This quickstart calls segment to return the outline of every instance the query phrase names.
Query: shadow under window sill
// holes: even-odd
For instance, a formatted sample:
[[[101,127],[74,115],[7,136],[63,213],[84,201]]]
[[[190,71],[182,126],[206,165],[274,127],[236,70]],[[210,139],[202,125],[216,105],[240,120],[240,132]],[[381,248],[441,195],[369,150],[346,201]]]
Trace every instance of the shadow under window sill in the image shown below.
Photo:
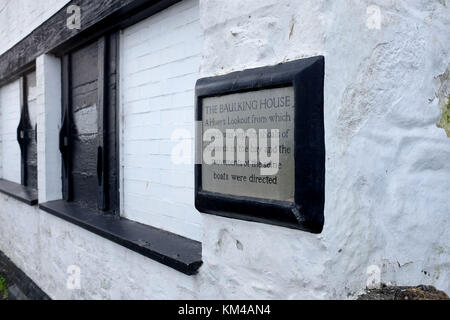
[[[202,264],[202,245],[200,242],[190,239],[153,227],[113,215],[109,215],[95,210],[84,208],[73,202],[67,202],[63,200],[58,200],[39,204],[40,209],[116,243],[176,270],[188,275],[195,275]]]
[[[1,179],[0,180],[0,192],[5,194],[13,198],[29,205],[33,206],[38,204],[38,193],[36,189],[30,188],[17,183]]]

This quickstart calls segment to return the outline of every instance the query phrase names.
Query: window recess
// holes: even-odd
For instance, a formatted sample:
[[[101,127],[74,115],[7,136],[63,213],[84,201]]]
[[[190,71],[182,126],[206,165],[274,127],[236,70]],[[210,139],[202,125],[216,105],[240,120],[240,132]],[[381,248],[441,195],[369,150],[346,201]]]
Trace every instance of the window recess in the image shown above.
[[[119,114],[118,109],[119,29],[133,24],[170,6],[179,0],[135,1],[142,10],[134,10],[138,7],[129,8],[110,19],[105,18],[100,22],[95,22],[88,31],[79,33],[65,41],[51,52],[62,59],[62,96],[61,125],[59,135],[59,147],[62,158],[62,199],[39,204],[39,208],[47,212],[147,257],[188,275],[196,274],[202,263],[202,246],[200,242],[119,216]],[[93,34],[103,36],[93,41]],[[95,11],[95,18],[100,14]]]
[[[62,124],[60,134],[60,148],[63,166],[62,170],[63,194],[63,200],[76,203],[82,207],[114,214],[118,214],[118,191],[117,160],[118,148],[116,131],[117,125],[116,113],[117,105],[117,51],[118,37],[115,33],[101,38],[79,49],[73,51],[63,56],[63,68],[62,73],[63,95]]]
[[[19,84],[20,118],[16,131],[17,142],[20,148],[20,184],[10,181],[0,179],[0,191],[18,200],[31,205],[35,205],[38,201],[37,190],[38,186],[37,173],[37,117],[36,94],[36,74],[33,69],[20,76],[18,80]]]

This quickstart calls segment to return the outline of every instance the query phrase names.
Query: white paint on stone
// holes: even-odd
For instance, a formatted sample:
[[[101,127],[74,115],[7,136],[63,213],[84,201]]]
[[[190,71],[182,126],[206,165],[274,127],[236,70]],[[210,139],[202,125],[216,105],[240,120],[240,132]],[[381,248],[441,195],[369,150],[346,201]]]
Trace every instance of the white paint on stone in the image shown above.
[[[4,53],[29,34],[36,28],[69,2],[71,0],[40,0],[36,1],[28,0],[0,0],[0,54]]]
[[[38,209],[19,202],[0,193],[0,249],[48,294],[54,299],[183,299],[196,296],[199,291],[196,285],[199,276],[190,277],[136,253]],[[79,266],[81,273],[81,290],[70,290],[67,286],[67,281],[70,275],[67,271],[69,266]]]
[[[443,130],[436,127],[440,112],[434,79],[445,72],[449,62],[450,40],[450,7],[439,1],[346,1],[304,0],[237,1],[201,0],[199,13],[204,42],[201,54],[201,76],[208,76],[320,54],[326,57],[325,102],[325,119],[327,154],[325,224],[323,234],[316,235],[273,226],[203,215],[200,223],[204,262],[198,275],[189,277],[64,221],[0,194],[0,248],[53,298],[99,299],[126,298],[160,299],[199,298],[349,298],[366,286],[369,271],[376,265],[381,269],[381,281],[401,285],[431,284],[450,293],[449,175],[450,141]],[[150,141],[161,132],[148,130],[150,125],[158,129],[156,119],[176,122],[193,115],[192,93],[176,96],[180,103],[190,102],[182,109],[154,118],[144,114],[159,113],[153,107],[169,105],[160,100],[154,106],[145,98],[158,90],[144,84],[151,77],[150,73],[129,78],[130,86],[144,86],[129,96],[122,87],[127,112],[143,115],[141,125],[150,122],[148,128],[129,132],[131,137],[140,136]],[[145,29],[151,36],[150,25],[158,25],[161,41],[180,41],[178,36],[162,39],[167,27],[163,22],[172,8],[148,20],[161,23],[143,22],[129,29],[128,48],[138,48],[141,41],[139,30]],[[66,289],[67,269],[71,264],[81,267],[81,290]],[[367,8],[377,4],[382,16],[381,28],[367,28]],[[138,158],[142,148],[123,140],[132,157]],[[160,167],[166,164],[157,157],[147,156]],[[170,223],[170,219],[164,220],[155,215],[156,224]],[[135,62],[124,68],[139,68],[138,59],[129,59]],[[175,187],[166,189],[178,200]],[[141,173],[150,176],[155,168],[149,168]],[[179,230],[178,226],[164,225],[166,229]],[[139,63],[159,62],[155,57]],[[179,68],[166,68],[163,73],[174,72]],[[133,120],[139,128],[139,116]]]
[[[433,284],[449,293],[450,247],[448,191],[450,187],[450,147],[444,131],[435,127],[440,112],[437,102],[428,103],[434,95],[433,78],[444,72],[449,61],[450,41],[450,8],[437,1],[281,1],[212,1],[201,1],[201,19],[206,37],[202,63],[202,77],[319,54],[326,57],[325,100],[325,125],[327,146],[325,228],[320,236],[273,227],[206,216],[203,221],[204,237],[204,258],[208,262],[202,272],[212,280],[215,274],[228,275],[220,278],[230,284],[223,295],[270,297],[344,298],[365,286],[367,266],[378,265],[382,271],[382,281],[402,285]],[[366,28],[367,8],[371,5],[379,5],[382,17],[380,30]],[[247,255],[240,257],[232,244],[238,239],[244,247]],[[219,295],[220,284],[214,294]],[[223,249],[213,243],[222,243]]]

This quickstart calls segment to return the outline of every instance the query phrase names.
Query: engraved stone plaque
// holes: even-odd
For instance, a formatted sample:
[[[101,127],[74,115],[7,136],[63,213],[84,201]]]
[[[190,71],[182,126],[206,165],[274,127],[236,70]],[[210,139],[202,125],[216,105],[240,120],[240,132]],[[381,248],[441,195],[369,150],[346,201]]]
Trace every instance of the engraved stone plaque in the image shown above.
[[[267,89],[242,93],[237,93],[214,97],[204,98],[202,109],[203,118],[202,122],[203,132],[212,129],[217,129],[222,132],[224,139],[224,164],[203,164],[202,176],[203,190],[213,192],[232,195],[294,202],[295,174],[294,147],[294,91],[292,85],[290,87]],[[249,138],[253,136],[247,134],[239,147],[237,136],[233,141],[232,145],[227,144],[226,137],[227,129],[232,130],[238,134],[239,129],[244,133],[255,132],[254,138],[258,149],[252,148]],[[272,155],[276,162],[261,161],[260,152],[264,152],[268,155]],[[265,166],[273,166],[272,174],[264,174],[261,169]],[[245,160],[238,163],[238,149],[245,154]],[[271,138],[275,139],[279,137],[277,148],[271,148]],[[249,154],[252,149],[258,161],[251,163]],[[233,157],[232,161],[225,156],[228,149],[232,150]],[[262,144],[260,139],[267,138],[266,149]],[[272,135],[273,130],[279,134]],[[267,130],[267,134],[259,130]],[[243,141],[246,149],[243,149]]]
[[[323,95],[325,63],[324,57],[318,56],[267,66],[199,79],[196,84],[196,129],[195,206],[198,211],[218,216],[270,224],[317,233],[321,232],[324,224],[325,184],[325,158],[324,99]]]

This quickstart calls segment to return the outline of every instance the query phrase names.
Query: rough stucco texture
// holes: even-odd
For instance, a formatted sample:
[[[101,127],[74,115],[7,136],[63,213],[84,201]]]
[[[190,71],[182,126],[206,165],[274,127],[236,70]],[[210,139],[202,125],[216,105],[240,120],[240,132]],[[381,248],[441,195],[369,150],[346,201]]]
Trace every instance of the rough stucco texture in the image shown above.
[[[321,236],[267,225],[203,215],[202,232],[204,264],[196,276],[188,277],[59,219],[0,195],[0,248],[53,298],[145,298],[349,298],[366,286],[369,271],[378,265],[382,282],[403,285],[430,284],[449,293],[450,249],[449,219],[450,161],[450,142],[444,130],[436,126],[440,116],[439,92],[443,89],[441,80],[450,60],[450,4],[443,1],[357,1],[295,0],[237,1],[201,0],[200,5],[200,22],[205,33],[200,76],[208,76],[320,54],[326,57],[325,102],[325,119],[327,154],[325,227]],[[81,266],[81,290],[66,289],[67,267],[73,264]]]
[[[366,286],[368,266],[375,265],[380,268],[382,281],[405,285],[422,283],[433,284],[449,293],[450,249],[450,203],[448,195],[450,188],[450,142],[443,129],[437,128],[440,112],[439,101],[435,98],[441,84],[435,82],[445,71],[450,60],[450,1],[313,1],[220,1],[201,1],[201,20],[205,35],[204,57],[201,69],[202,77],[320,54],[326,57],[325,100],[325,121],[327,150],[325,228],[319,236],[267,226],[204,216],[204,255],[207,262],[202,271],[207,279],[220,283],[211,289],[213,296],[225,297],[342,298]]]

